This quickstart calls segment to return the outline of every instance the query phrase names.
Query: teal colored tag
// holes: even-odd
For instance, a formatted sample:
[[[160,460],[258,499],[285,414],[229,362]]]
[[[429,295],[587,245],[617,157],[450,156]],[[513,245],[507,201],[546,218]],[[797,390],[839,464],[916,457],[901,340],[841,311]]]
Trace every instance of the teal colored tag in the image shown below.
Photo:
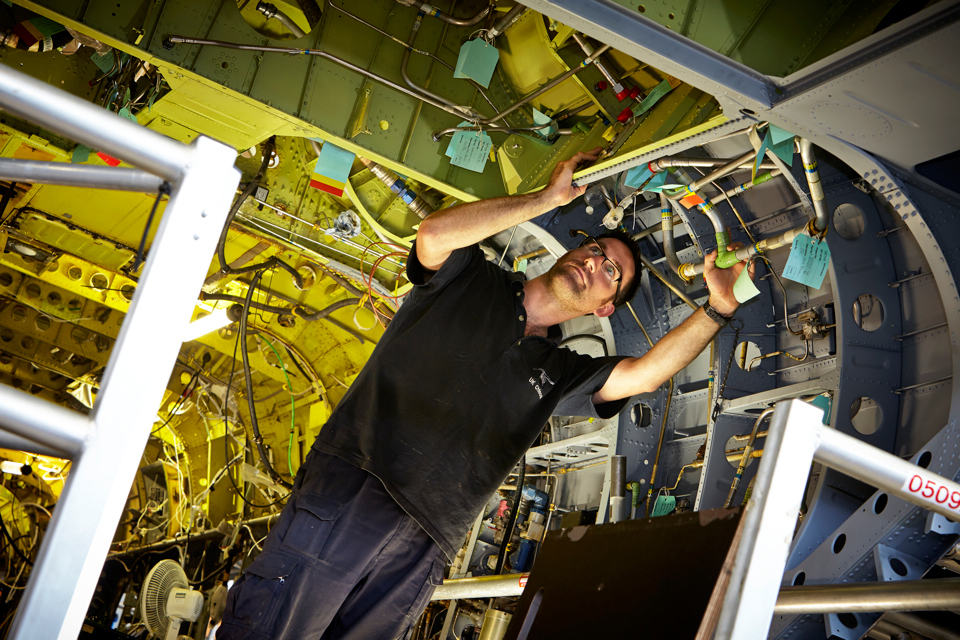
[[[356,155],[329,142],[324,142],[313,173],[315,173],[330,179],[342,185],[346,183]]]
[[[102,54],[95,54],[91,55],[90,58],[103,73],[109,73],[115,66],[115,55],[112,50]]]
[[[71,163],[79,164],[86,163],[92,150],[92,149],[79,143],[73,150],[71,158]]]
[[[651,192],[659,193],[665,190],[672,190],[682,187],[683,185],[675,183],[668,183],[667,179],[670,175],[666,172],[658,172],[643,190]]]
[[[825,425],[829,425],[830,421],[832,406],[832,400],[830,396],[826,395],[819,395],[810,402],[815,406],[821,409],[824,413],[822,423]]]
[[[138,123],[137,117],[126,107],[124,107],[119,110],[118,115],[132,122]]]
[[[652,173],[649,169],[647,163],[644,163],[628,170],[624,183],[625,186],[635,189],[639,187],[651,177]]]
[[[461,137],[456,143],[455,151],[450,161],[453,165],[461,167],[474,172],[482,173],[485,167],[492,144],[492,140],[486,133],[474,132],[457,132]]]
[[[455,132],[452,136],[447,148],[445,155],[452,158],[456,150],[456,147],[460,139],[466,132]],[[470,126],[471,122],[463,121],[456,127],[461,127]]]
[[[659,517],[673,512],[676,506],[676,498],[672,496],[661,496],[663,495],[657,497],[651,513],[651,517]]]
[[[748,268],[744,268],[734,284],[733,291],[736,299],[741,304],[757,296],[760,292],[755,285],[751,278],[749,277]]]
[[[804,234],[799,234],[793,241],[790,254],[782,275],[786,278],[815,289],[820,289],[828,269],[830,260],[830,250],[826,241],[821,242]]]
[[[525,259],[519,262],[517,266],[516,272],[520,272],[525,273],[526,270],[528,265],[528,261],[529,260]]]
[[[755,179],[760,166],[764,159],[768,148],[769,135],[765,135],[763,139],[759,150],[756,156],[752,171],[751,179]]]
[[[553,121],[550,117],[542,113],[534,107],[533,112],[534,123],[536,126],[549,124]],[[557,127],[552,125],[541,129],[536,130],[536,133],[545,138],[557,132]]]
[[[637,116],[641,115],[650,109],[664,96],[671,91],[673,87],[667,80],[664,80],[654,88],[638,105],[633,108],[633,112]]]
[[[792,166],[793,158],[795,150],[794,140],[792,138],[770,146],[769,150],[782,160],[789,166]]]
[[[790,133],[775,125],[771,124],[769,126],[769,136],[770,136],[772,145],[778,145],[782,143],[786,140],[792,140],[795,136],[795,134]]]
[[[467,42],[461,47],[454,73],[454,78],[468,78],[475,81],[485,88],[488,87],[499,58],[499,51],[481,39],[475,39]]]

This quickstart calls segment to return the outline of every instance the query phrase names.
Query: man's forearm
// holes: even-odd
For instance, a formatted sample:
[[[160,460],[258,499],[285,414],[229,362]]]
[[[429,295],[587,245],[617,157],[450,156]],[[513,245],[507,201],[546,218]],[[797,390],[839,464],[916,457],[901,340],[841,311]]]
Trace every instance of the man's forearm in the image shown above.
[[[596,401],[604,402],[627,397],[640,393],[650,393],[690,364],[705,348],[719,331],[719,326],[707,316],[702,309],[698,309],[679,326],[669,332],[646,354],[640,358],[630,358],[619,363],[605,385],[595,396]]]
[[[423,267],[432,268],[439,267],[454,250],[471,245],[513,226],[529,220],[550,210],[557,206],[548,191],[541,191],[537,193],[481,200],[438,211],[422,222],[417,235],[417,255]]]

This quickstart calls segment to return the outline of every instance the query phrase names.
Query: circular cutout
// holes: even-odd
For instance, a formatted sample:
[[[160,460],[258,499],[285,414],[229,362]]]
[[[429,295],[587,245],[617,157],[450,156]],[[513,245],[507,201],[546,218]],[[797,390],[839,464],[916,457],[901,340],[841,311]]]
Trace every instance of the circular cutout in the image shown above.
[[[78,343],[83,343],[90,339],[90,332],[83,328],[76,325],[72,330],[70,335],[73,340]]]
[[[805,572],[799,572],[794,578],[793,583],[792,581],[793,586],[800,586],[804,584],[805,580]]]
[[[850,613],[841,613],[837,615],[837,617],[840,623],[845,627],[849,629],[853,629],[857,628],[858,624],[857,618],[854,614]]]
[[[0,287],[9,287],[13,283],[13,279],[12,275],[8,272],[0,273]]]
[[[41,331],[46,331],[52,326],[52,322],[50,318],[46,316],[42,315],[38,315],[35,321],[36,328]]]
[[[26,296],[31,299],[40,297],[41,293],[41,289],[40,286],[34,283],[26,285],[25,292]]]
[[[15,305],[11,311],[12,319],[18,322],[22,322],[26,319],[27,311],[25,307],[19,305]]]
[[[908,574],[908,570],[905,564],[898,558],[893,557],[889,559],[889,563],[892,570],[899,576],[904,577]]]
[[[875,514],[881,514],[885,508],[888,501],[888,495],[883,493],[878,496],[874,502],[873,510]]]
[[[110,340],[107,337],[98,335],[95,339],[95,346],[98,352],[102,352],[110,348],[111,344]]]
[[[833,552],[836,554],[840,553],[845,546],[846,538],[845,534],[841,533],[835,540],[833,546]]]
[[[868,397],[860,397],[851,403],[849,415],[851,422],[858,433],[865,435],[871,435],[875,433],[880,429],[883,419],[883,414],[882,410],[876,402]]]
[[[24,336],[20,342],[21,347],[25,350],[32,350],[37,342],[30,336]]]
[[[135,291],[135,285],[128,283],[120,286],[120,292],[121,296],[129,302],[132,301]]]
[[[740,436],[734,436],[729,437],[725,444],[725,449],[727,462],[734,468],[738,468],[742,457],[744,448],[748,441]],[[755,459],[751,457],[747,459],[747,464],[745,468],[750,466],[754,463]],[[763,448],[759,446],[755,443],[755,448]],[[758,443],[762,438],[757,438]]]
[[[852,309],[854,320],[859,327],[865,331],[870,332],[875,331],[882,325],[884,317],[884,309],[882,304],[879,299],[870,294],[863,294],[854,301]]]
[[[83,272],[81,268],[75,265],[74,265],[67,268],[66,275],[70,280],[77,281],[81,279],[83,275]]]
[[[743,108],[739,111],[744,115],[751,116],[756,116],[756,112],[753,110],[747,108]]]
[[[850,203],[844,203],[835,209],[833,216],[833,224],[834,228],[841,237],[846,240],[851,241],[858,239],[862,234],[865,228],[865,217],[861,209]]]
[[[7,329],[2,329],[4,330],[0,330],[0,339],[4,342],[11,342],[13,339],[15,334],[11,330]]]
[[[75,298],[68,301],[67,306],[67,311],[78,312],[82,310],[82,304],[80,300]]]
[[[10,365],[13,361],[13,356],[6,352],[0,352],[0,364],[5,365]]]
[[[109,281],[105,275],[101,273],[96,273],[91,276],[89,283],[90,287],[96,291],[100,291],[101,292],[107,289],[109,285]]]
[[[929,451],[924,451],[917,461],[917,465],[922,468],[927,468],[932,460],[932,453]]]
[[[756,343],[749,341],[744,341],[737,345],[734,352],[735,360],[740,368],[746,371],[750,371],[757,366],[760,362],[753,362],[757,358],[763,354]],[[752,361],[754,367],[751,367]]]
[[[650,426],[652,422],[652,410],[650,406],[645,403],[638,403],[631,408],[631,419],[637,427],[642,429]]]
[[[62,299],[60,294],[55,291],[51,291],[47,296],[48,303],[54,306],[60,306]]]

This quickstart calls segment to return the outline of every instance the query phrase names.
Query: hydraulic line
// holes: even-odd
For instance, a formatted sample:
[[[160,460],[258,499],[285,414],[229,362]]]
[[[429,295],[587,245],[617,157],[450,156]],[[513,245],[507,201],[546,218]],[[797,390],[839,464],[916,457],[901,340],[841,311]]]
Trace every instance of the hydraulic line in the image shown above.
[[[246,347],[247,330],[249,310],[255,290],[258,286],[264,271],[257,271],[248,289],[240,322],[239,340],[244,344],[240,350],[242,359],[249,411],[254,438],[261,460],[269,475],[274,481],[287,489],[291,489],[292,485],[283,479],[273,468],[269,461],[263,442],[256,413],[252,376],[249,361],[249,356]]]
[[[824,232],[828,229],[829,212],[825,203],[825,197],[818,170],[816,159],[811,141],[800,137],[800,151],[805,174],[816,215],[815,223],[817,232]]]
[[[482,124],[492,124],[502,119],[525,104],[547,92],[579,72],[594,62],[604,53],[610,48],[610,45],[603,45],[585,59],[577,66],[552,80],[536,91],[526,96],[511,106],[497,114],[491,118],[478,121]]]
[[[525,455],[520,458],[517,486],[515,491],[514,502],[508,522],[502,538],[501,544],[497,559],[495,574],[500,575],[503,570],[508,548],[512,535],[520,505],[525,477],[526,457]]]
[[[208,39],[190,38],[175,35],[167,37],[164,41],[164,47],[171,50],[174,44],[196,44],[251,51],[284,53],[298,55],[311,55],[328,60],[428,104],[449,113],[461,118],[475,118],[472,108],[468,111],[452,107],[425,95],[416,92],[404,86],[331,54],[318,50],[287,47],[276,47],[244,44]]]
[[[511,134],[518,133],[536,132],[552,126],[555,120],[544,124],[527,127],[506,127],[486,126],[482,125],[478,126],[454,127],[444,129],[437,131],[432,134],[433,140],[437,141],[444,136],[455,133],[459,131],[495,132]],[[551,136],[562,136],[573,135],[574,129],[559,129]]]
[[[732,483],[724,506],[727,508],[731,507],[742,476],[743,472],[747,465],[755,444],[760,424],[766,419],[773,415],[774,408],[767,408],[759,415],[754,424],[748,441],[743,451],[739,465]]]
[[[404,180],[391,170],[365,158],[361,158],[361,162],[379,179],[386,185],[406,204],[408,208],[420,218],[424,219],[433,212],[433,208],[419,195],[407,186]]]
[[[493,8],[492,3],[470,18],[455,18],[426,3],[418,2],[404,2],[404,4],[416,7],[423,13],[430,16],[435,17],[442,21],[455,26],[472,26],[483,20],[490,12]]]
[[[262,152],[263,159],[257,172],[246,188],[235,200],[229,211],[217,245],[217,252],[221,274],[239,274],[275,268],[282,268],[293,276],[299,287],[303,287],[303,278],[294,267],[279,259],[275,256],[261,263],[239,267],[231,267],[225,258],[225,247],[228,230],[241,206],[245,200],[255,192],[272,157],[275,146],[275,138],[271,136],[264,145]]]
[[[720,194],[711,199],[712,203],[716,204],[724,200],[730,200],[733,196],[738,195],[749,189],[766,182],[775,177],[781,175],[780,169],[775,169],[766,173],[758,174],[753,180],[749,180],[741,184],[737,185],[734,189],[727,191],[720,189]]]
[[[674,229],[672,205],[665,195],[661,191],[660,196],[662,240],[663,249],[668,267],[675,273],[680,274],[681,268],[681,264],[676,253],[674,238]]]
[[[669,381],[669,386],[665,409],[664,409],[658,443],[654,460],[652,467],[645,509],[645,516],[650,518],[650,513],[652,508],[651,501],[658,468],[667,426],[667,420],[669,415],[675,383],[672,376]]]
[[[327,4],[338,11],[386,37],[414,53],[428,57],[452,71],[454,67],[432,53],[418,49],[400,39],[390,34],[384,30],[341,7],[328,0]],[[473,80],[467,79],[477,90],[490,106],[496,109],[496,105],[490,98],[484,90],[484,88]],[[421,89],[416,86],[410,86],[414,89]],[[405,65],[402,65],[402,70],[405,70]]]
[[[414,83],[408,74],[407,67],[410,57],[410,51],[419,33],[424,13],[422,9],[418,14],[412,27],[410,35],[407,42],[408,48],[404,50],[402,57],[400,66],[402,79],[407,86],[418,92],[450,107],[456,107],[455,103],[425,88]]]
[[[661,273],[659,269],[645,256],[641,254],[641,261],[644,267],[684,302],[696,311],[699,307],[691,298],[667,279],[665,275]]]
[[[348,298],[334,303],[314,313],[308,313],[303,308],[299,307],[295,308],[295,313],[300,317],[311,321],[321,319],[333,312],[339,309],[351,306],[359,305],[360,299],[356,298]]]
[[[293,20],[276,6],[270,3],[259,1],[256,6],[256,10],[269,19],[275,19],[291,32],[297,38],[301,38],[307,35]]]
[[[487,38],[492,39],[503,33],[527,12],[528,8],[518,3],[511,9],[487,31]]]
[[[786,356],[798,362],[804,361],[809,355],[810,340],[804,340],[805,352],[802,357],[798,357],[784,350],[780,350],[753,358],[746,367],[745,371],[752,371],[757,363],[764,359],[780,356]]]

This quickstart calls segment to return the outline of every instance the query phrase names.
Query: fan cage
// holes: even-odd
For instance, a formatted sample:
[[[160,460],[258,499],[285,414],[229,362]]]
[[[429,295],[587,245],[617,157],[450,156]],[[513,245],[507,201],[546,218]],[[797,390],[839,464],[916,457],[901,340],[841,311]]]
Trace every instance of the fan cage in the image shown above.
[[[166,609],[166,600],[171,590],[176,587],[189,588],[187,576],[177,561],[167,559],[161,561],[153,567],[146,577],[142,590],[141,599],[141,611],[143,622],[152,635],[163,635],[166,631],[169,621]]]

